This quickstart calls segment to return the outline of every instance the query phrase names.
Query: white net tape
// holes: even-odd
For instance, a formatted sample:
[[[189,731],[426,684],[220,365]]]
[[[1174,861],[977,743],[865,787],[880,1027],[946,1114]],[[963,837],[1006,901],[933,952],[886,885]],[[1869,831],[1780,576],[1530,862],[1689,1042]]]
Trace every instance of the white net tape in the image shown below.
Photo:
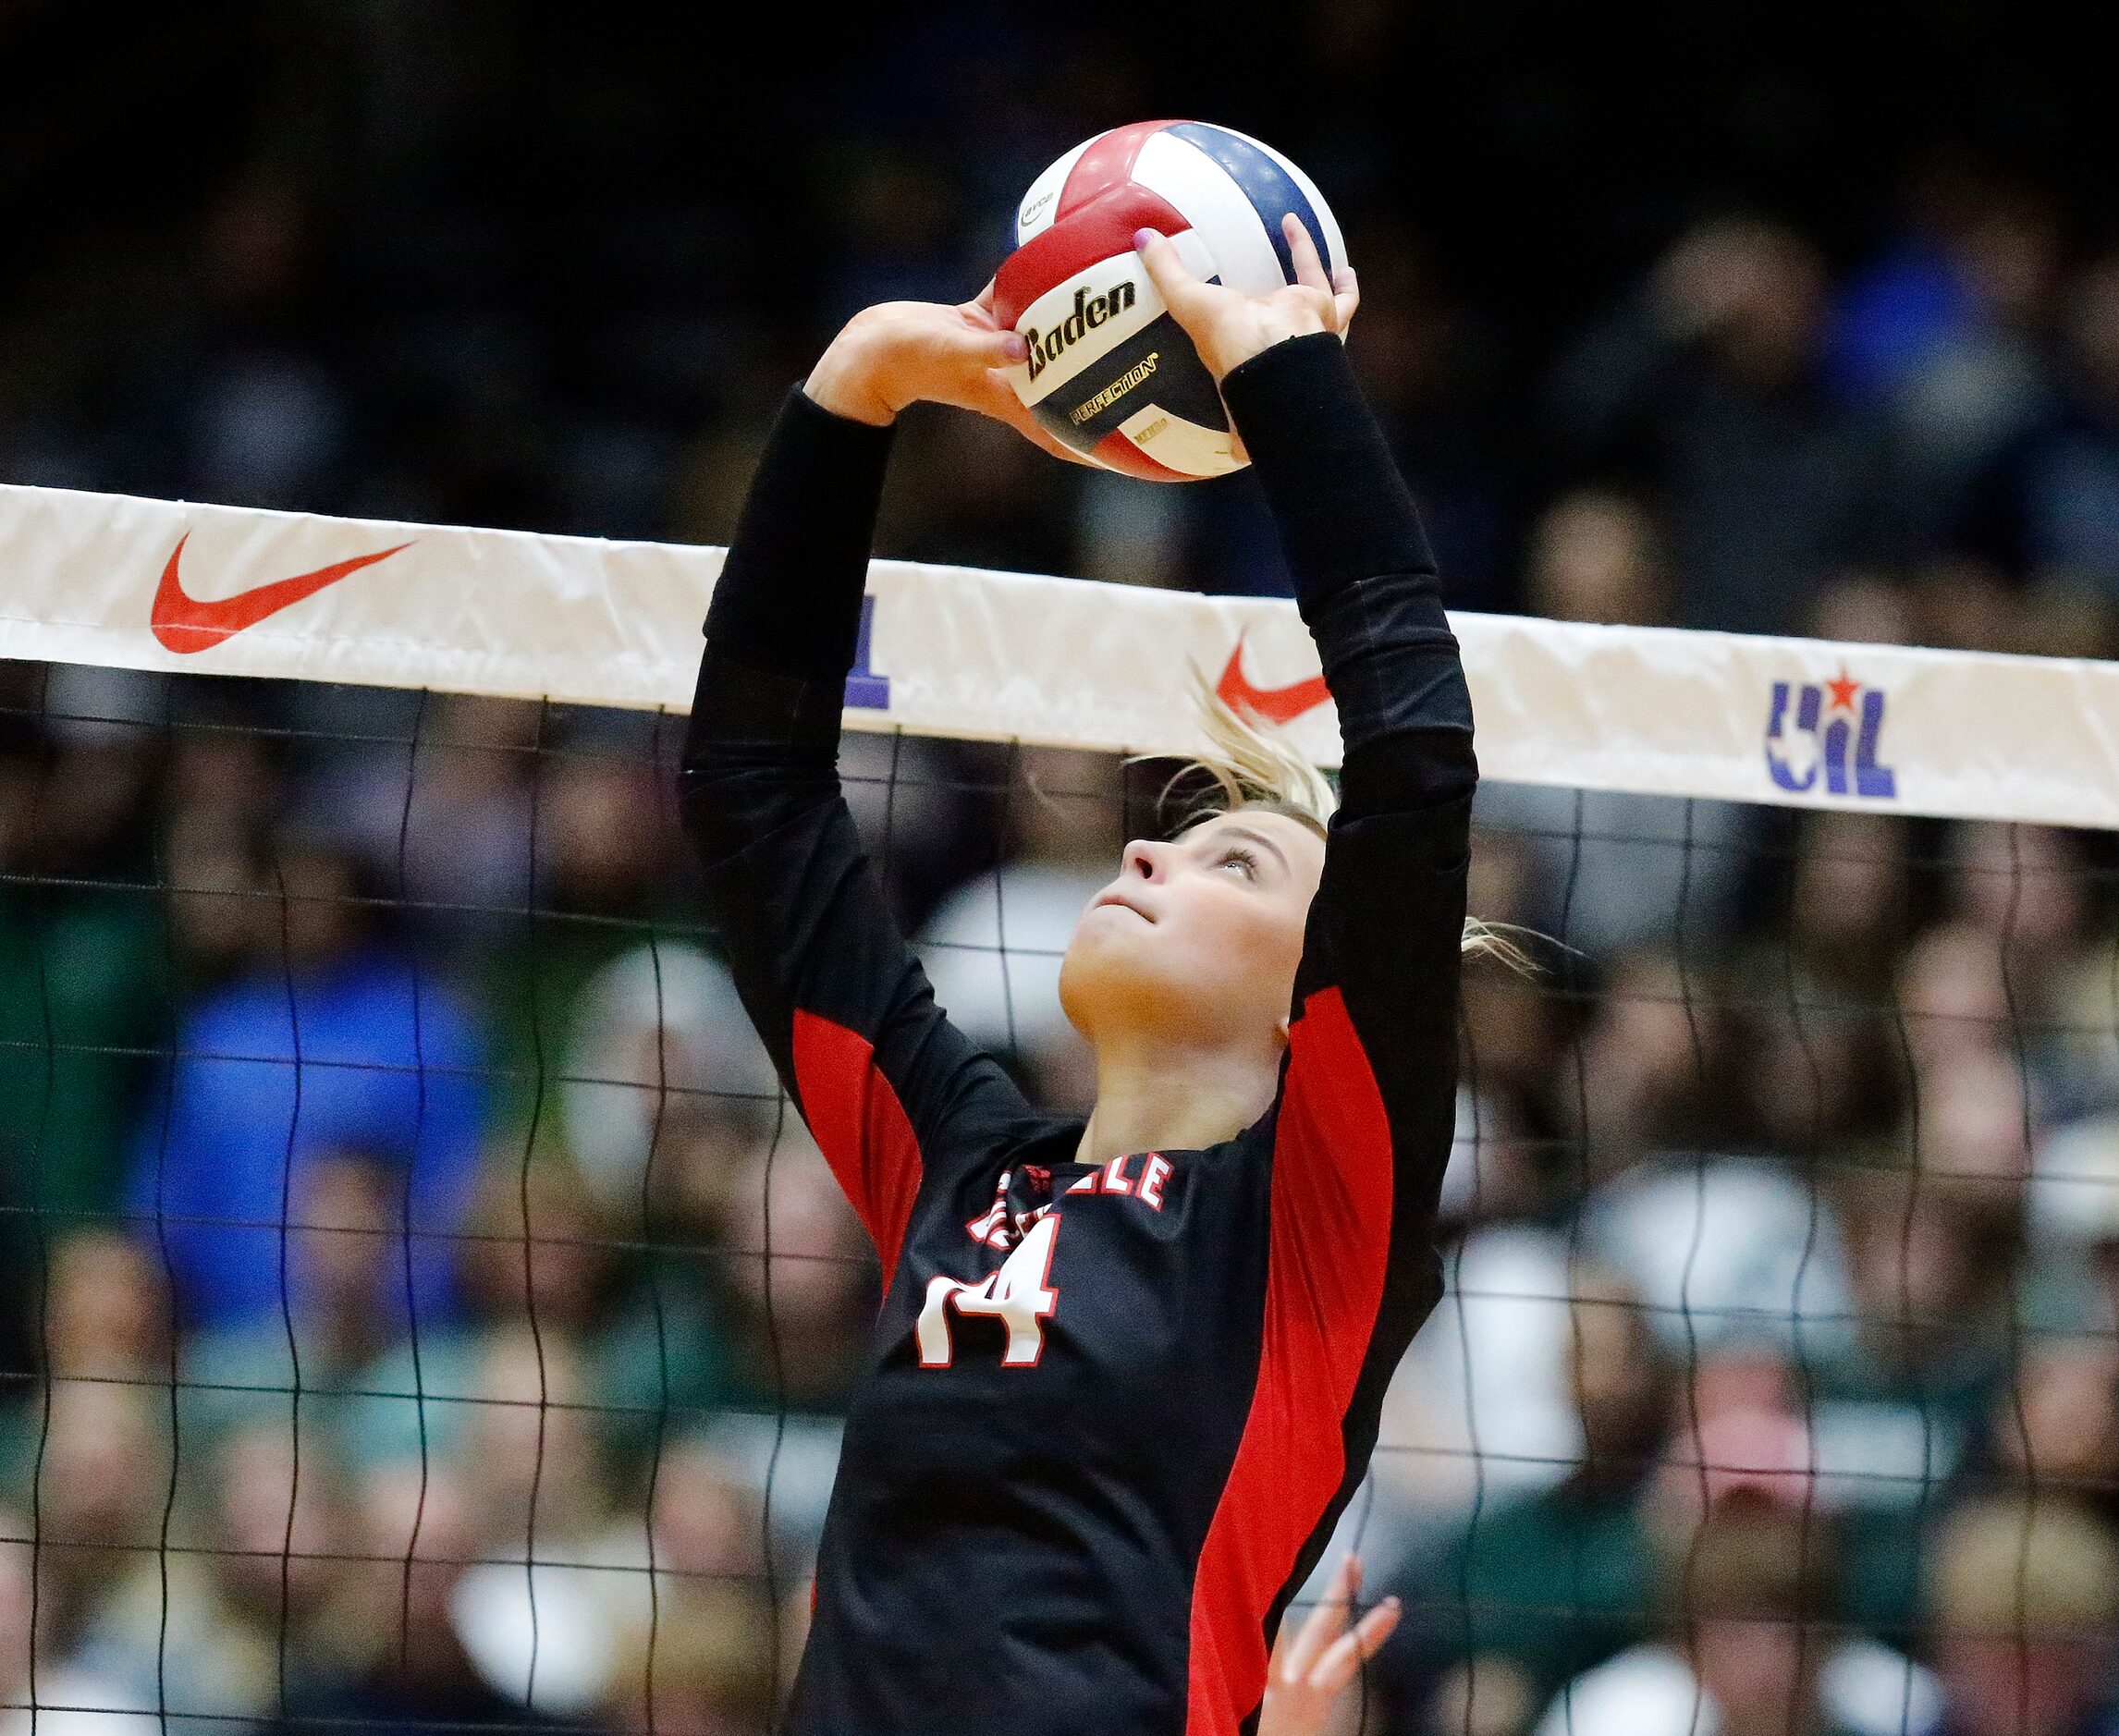
[[[0,485],[0,657],[326,680],[632,707],[684,707],[691,698],[701,623],[721,550],[372,521]],[[1488,776],[1496,780],[1614,791],[2106,827],[2119,825],[2119,667],[2108,664],[1458,614]],[[850,685],[848,720],[853,727],[1106,751],[1185,752],[1196,747],[1188,666],[1233,687],[1287,723],[1321,764],[1336,760],[1338,740],[1312,648],[1291,603],[1195,595],[894,561],[875,562],[862,667]]]

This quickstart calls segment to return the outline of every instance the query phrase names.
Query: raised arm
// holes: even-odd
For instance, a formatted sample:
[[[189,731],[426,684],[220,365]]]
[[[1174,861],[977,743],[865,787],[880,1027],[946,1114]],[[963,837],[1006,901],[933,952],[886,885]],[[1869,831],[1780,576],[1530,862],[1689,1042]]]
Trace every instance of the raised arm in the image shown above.
[[[1295,336],[1232,371],[1223,387],[1268,496],[1337,708],[1344,747],[1339,811],[1330,826],[1320,888],[1311,907],[1279,1112],[1278,1161],[1333,1175],[1289,1196],[1311,1203],[1302,1225],[1305,1257],[1342,1264],[1352,1244],[1382,1253],[1387,1273],[1377,1325],[1378,1350],[1392,1361],[1439,1294],[1433,1233],[1437,1200],[1454,1131],[1459,963],[1464,917],[1470,807],[1476,778],[1468,694],[1419,519],[1334,336]]]
[[[1354,381],[1339,336],[1354,309],[1352,278],[1328,285],[1305,231],[1291,221],[1286,230],[1303,281],[1266,299],[1248,299],[1190,276],[1166,240],[1143,236],[1142,251],[1158,287],[1215,374],[1272,508],[1305,621],[1317,641],[1342,735],[1341,806],[1331,825],[1321,887],[1311,908],[1291,1027],[1291,1055],[1277,1111],[1275,1210],[1292,1209],[1275,1235],[1304,1266],[1369,1275],[1346,1302],[1348,1317],[1374,1321],[1378,1347],[1407,1338],[1439,1293],[1431,1239],[1436,1201],[1453,1133],[1458,991],[1471,800],[1476,781],[1469,697],[1418,513]]]
[[[1211,1531],[1199,1572],[1215,1595],[1193,1624],[1214,1637],[1213,1668],[1195,1673],[1194,1693],[1218,1699],[1231,1729],[1256,1708],[1268,1681],[1267,1647],[1286,1601],[1307,1576],[1371,1458],[1384,1388],[1405,1346],[1441,1292],[1433,1219],[1453,1129],[1458,983],[1471,796],[1476,778],[1468,697],[1418,517],[1350,372],[1339,337],[1354,308],[1352,276],[1329,283],[1301,225],[1285,226],[1301,282],[1256,300],[1189,277],[1167,242],[1144,238],[1143,252],[1165,299],[1215,374],[1269,501],[1338,711],[1344,749],[1341,808],[1330,825],[1320,886],[1310,906],[1279,1095],[1268,1115],[1271,1172],[1264,1358],[1243,1451],[1253,1456],[1256,1517]]]
[[[917,397],[991,410],[989,369],[1007,359],[1009,335],[992,331],[974,303],[957,309],[898,303],[860,315],[780,410],[704,623],[706,642],[680,773],[681,815],[705,868],[707,896],[741,997],[788,1089],[883,1257],[886,1288],[937,1135],[955,1116],[1023,1116],[1028,1109],[1002,1070],[948,1022],[889,912],[840,791],[836,758],[845,681],[854,659],[870,546],[897,411]]]

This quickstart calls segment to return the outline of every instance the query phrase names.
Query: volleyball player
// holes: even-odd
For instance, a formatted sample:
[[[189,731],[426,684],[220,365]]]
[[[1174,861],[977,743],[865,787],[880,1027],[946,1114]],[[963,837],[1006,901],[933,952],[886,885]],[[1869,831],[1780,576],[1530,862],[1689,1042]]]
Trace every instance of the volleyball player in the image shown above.
[[[839,791],[835,763],[844,680],[852,663],[873,524],[898,411],[922,398],[978,410],[1032,432],[998,369],[1023,352],[981,302],[871,308],[839,336],[778,419],[715,595],[681,774],[683,808],[741,995],[795,1101],[880,1252],[885,1292],[819,1551],[815,1615],[786,1726],[802,1736],[1172,1736],[1255,1730],[1279,1622],[1367,1465],[1386,1381],[1441,1289],[1432,1219],[1452,1132],[1460,948],[1480,942],[1464,912],[1469,813],[1476,776],[1468,696],[1417,514],[1348,368],[1340,339],[1357,300],[1351,274],[1329,283],[1305,232],[1288,222],[1300,282],[1256,300],[1190,277],[1166,239],[1142,232],[1141,262],[1218,381],[1272,508],[1345,740],[1339,796],[1281,740],[1224,715],[1214,769],[1229,800],[1170,838],[1134,841],[1073,934],[1060,974],[1064,1009],[1096,1051],[1097,1097],[1086,1122],[1035,1112],[998,1065],[950,1025],[891,919]]]

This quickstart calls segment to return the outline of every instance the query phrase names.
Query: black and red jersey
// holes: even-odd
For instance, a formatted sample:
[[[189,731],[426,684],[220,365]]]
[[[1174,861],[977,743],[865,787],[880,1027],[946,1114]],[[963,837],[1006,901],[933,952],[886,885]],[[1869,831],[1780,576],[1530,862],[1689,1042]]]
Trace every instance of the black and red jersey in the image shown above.
[[[1231,374],[1224,391],[1271,502],[1339,712],[1347,754],[1319,891],[1312,904],[1279,1097],[1259,1122],[1211,1149],[1135,1153],[1097,1169],[1075,1161],[1083,1123],[1034,1109],[998,1063],[953,1028],[892,920],[840,794],[834,760],[888,434],[791,397],[776,429],[714,601],[682,775],[684,809],[740,989],[790,1093],[881,1253],[885,1290],[820,1548],[815,1614],[786,1728],[803,1736],[1219,1736],[1254,1728],[1276,1625],[1366,1467],[1390,1374],[1440,1291],[1432,1218],[1453,1127],[1459,960],[1474,765],[1468,699],[1417,517],[1332,336],[1281,343]]]

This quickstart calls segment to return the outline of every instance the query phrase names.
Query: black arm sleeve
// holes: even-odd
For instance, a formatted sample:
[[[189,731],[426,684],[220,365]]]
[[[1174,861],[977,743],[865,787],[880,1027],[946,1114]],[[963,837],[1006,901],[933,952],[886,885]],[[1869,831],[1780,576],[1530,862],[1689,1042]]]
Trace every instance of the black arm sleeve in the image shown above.
[[[713,596],[704,630],[717,652],[760,671],[801,677],[821,684],[841,683],[853,662],[860,608],[876,520],[895,431],[834,416],[796,388],[790,391],[774,425]]]
[[[1476,781],[1469,695],[1440,599],[1435,564],[1415,505],[1335,337],[1320,333],[1276,345],[1231,372],[1222,387],[1270,504],[1297,587],[1299,609],[1316,639],[1338,713],[1345,753],[1341,787],[1349,815],[1453,801]]]
[[[777,420],[707,615],[705,646],[680,771],[680,813],[704,868],[707,897],[743,1001],[799,1108],[890,1268],[913,1204],[957,1116],[1029,1113],[1005,1071],[949,1023],[890,914],[842,796],[836,764],[845,679],[853,661],[873,527],[891,441],[889,432],[833,416],[795,390]]]
[[[1222,390],[1269,500],[1297,586],[1299,607],[1317,643],[1344,741],[1341,807],[1329,829],[1322,883],[1311,906],[1276,1125],[1276,1201],[1282,1197],[1278,1166],[1295,1165],[1329,1180],[1285,1189],[1290,1202],[1317,1202],[1308,1226],[1277,1226],[1321,1287],[1342,1282],[1369,1216],[1333,1203],[1377,1196],[1387,1181],[1389,1234],[1379,1307],[1363,1362],[1363,1383],[1382,1382],[1440,1290],[1433,1238],[1436,1204],[1454,1131],[1458,988],[1472,797],[1476,779],[1469,696],[1419,518],[1335,336],[1320,334],[1279,344],[1228,374]],[[1350,1465],[1366,1461],[1366,1445],[1349,1439]]]

